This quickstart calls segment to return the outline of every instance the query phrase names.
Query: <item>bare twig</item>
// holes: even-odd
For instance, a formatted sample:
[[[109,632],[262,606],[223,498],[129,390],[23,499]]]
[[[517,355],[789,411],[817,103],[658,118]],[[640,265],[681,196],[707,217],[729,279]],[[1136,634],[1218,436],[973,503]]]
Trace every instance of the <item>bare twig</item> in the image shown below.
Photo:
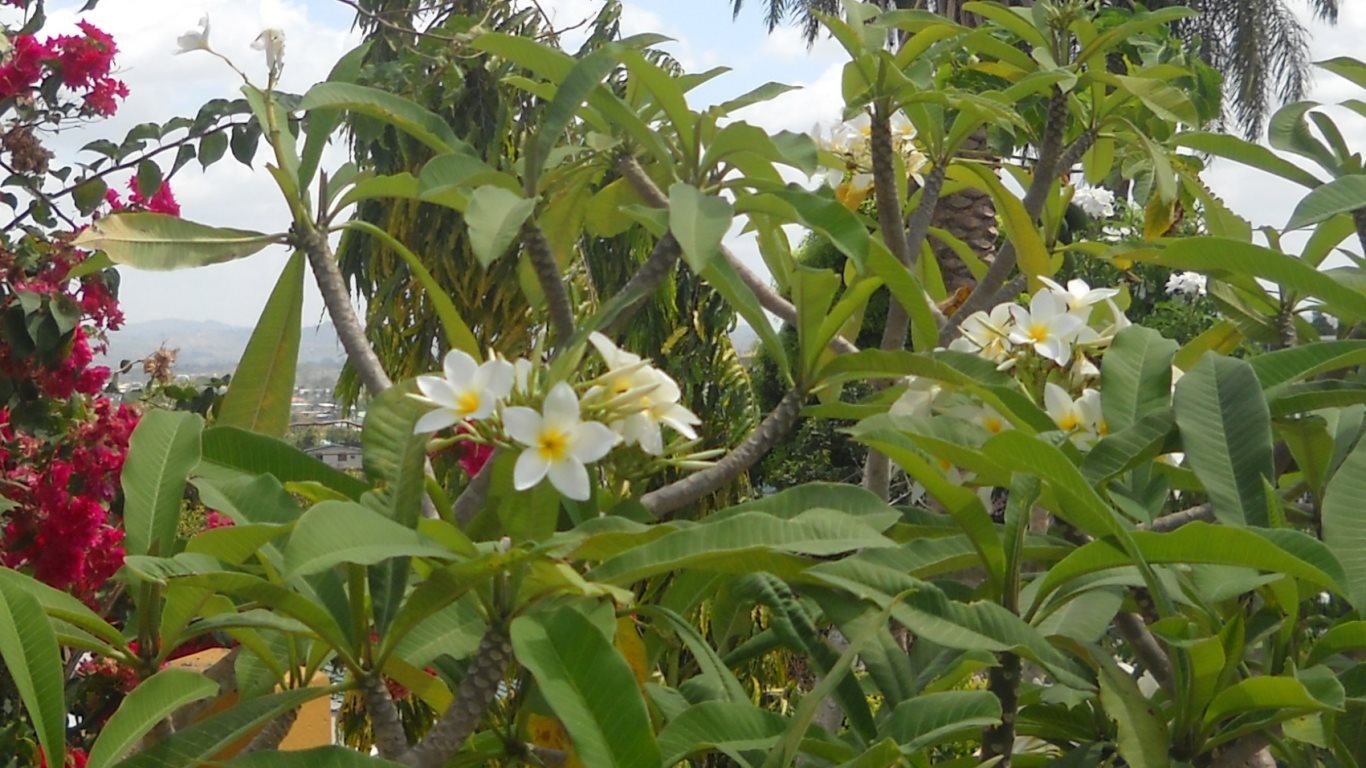
[[[656,244],[650,255],[619,293],[628,302],[609,323],[605,330],[610,336],[625,327],[629,321],[674,270],[681,252],[681,247],[671,233],[666,233]]]
[[[718,490],[738,477],[770,451],[795,425],[806,394],[799,389],[792,389],[742,444],[713,466],[644,495],[639,501],[655,516],[661,518]]]

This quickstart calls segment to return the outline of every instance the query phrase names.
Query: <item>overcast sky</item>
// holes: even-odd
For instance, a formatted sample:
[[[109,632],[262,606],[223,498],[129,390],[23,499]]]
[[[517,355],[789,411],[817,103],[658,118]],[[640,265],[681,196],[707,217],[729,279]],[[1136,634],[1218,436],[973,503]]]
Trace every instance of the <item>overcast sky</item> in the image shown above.
[[[50,143],[64,157],[95,137],[120,138],[132,124],[194,114],[200,104],[214,97],[234,97],[240,82],[222,63],[203,53],[173,56],[176,36],[194,27],[205,12],[212,18],[212,43],[256,79],[264,81],[263,55],[248,46],[263,27],[282,27],[288,40],[282,88],[301,92],[323,77],[338,57],[357,43],[350,9],[337,0],[102,0],[96,10],[84,16],[113,35],[121,47],[118,63],[132,93],[117,118],[58,138]],[[725,65],[733,70],[694,91],[692,107],[701,107],[771,80],[803,87],[744,113],[743,118],[770,130],[808,130],[816,123],[836,120],[840,111],[839,77],[844,58],[838,46],[826,39],[809,51],[793,27],[767,35],[758,12],[763,0],[749,0],[746,12],[733,23],[730,0],[628,0],[623,10],[625,33],[660,32],[677,40],[668,46],[690,72]],[[282,249],[229,264],[178,273],[152,273],[123,269],[122,300],[129,322],[159,319],[217,320],[236,325],[253,325],[285,259]],[[278,232],[288,224],[280,194],[260,169],[252,171],[228,157],[202,173],[195,162],[178,174],[173,185],[187,219]],[[1283,225],[1303,192],[1296,185],[1225,163],[1211,170],[1209,181],[1234,209],[1257,224]],[[1358,53],[1366,36],[1366,2],[1346,1],[1337,28],[1312,25],[1314,59]],[[540,0],[564,27],[591,13],[601,0]],[[1359,96],[1347,82],[1320,72],[1312,98],[1326,103]],[[50,33],[74,25],[81,2],[50,2]],[[1352,146],[1366,148],[1366,119],[1339,115],[1339,123]],[[311,323],[321,317],[321,302],[310,282],[304,320]],[[763,268],[753,244],[732,238],[731,245],[757,268]],[[339,150],[331,155],[332,166],[345,160]]]

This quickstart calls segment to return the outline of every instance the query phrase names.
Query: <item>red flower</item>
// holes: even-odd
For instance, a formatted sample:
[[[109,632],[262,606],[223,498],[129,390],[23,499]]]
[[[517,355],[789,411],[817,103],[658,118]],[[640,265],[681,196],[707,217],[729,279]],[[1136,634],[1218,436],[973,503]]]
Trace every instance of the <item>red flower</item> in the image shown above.
[[[66,751],[66,759],[65,764],[66,768],[86,768],[88,757],[87,753],[83,749],[72,747],[68,747]],[[39,764],[40,768],[48,768],[48,764],[46,756],[41,747],[39,749]]]
[[[10,40],[13,47],[8,60],[0,68],[0,98],[10,98],[25,95],[36,85],[43,75],[43,62],[53,59],[54,53],[49,43],[41,43],[32,35],[19,35]]]

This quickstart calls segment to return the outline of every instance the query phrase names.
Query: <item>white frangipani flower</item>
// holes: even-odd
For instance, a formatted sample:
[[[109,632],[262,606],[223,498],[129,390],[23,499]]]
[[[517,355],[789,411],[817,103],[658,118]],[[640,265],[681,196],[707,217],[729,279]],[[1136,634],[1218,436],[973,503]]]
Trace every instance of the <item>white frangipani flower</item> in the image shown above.
[[[209,40],[210,26],[210,18],[206,13],[199,21],[200,31],[189,30],[177,38],[178,50],[174,53],[178,55],[197,50],[210,50]]]
[[[1089,317],[1093,306],[1118,295],[1119,290],[1114,288],[1099,288],[1093,289],[1083,280],[1076,278],[1069,281],[1065,287],[1048,277],[1039,276],[1045,287],[1066,304],[1069,311],[1082,317],[1084,320]]]
[[[1115,213],[1114,203],[1115,199],[1114,193],[1107,189],[1099,187],[1085,187],[1076,189],[1072,200],[1089,216],[1093,217],[1106,218],[1112,217]]]
[[[1029,309],[1016,305],[1009,306],[1016,326],[1010,330],[1009,338],[1014,344],[1031,346],[1037,354],[1065,367],[1072,358],[1071,343],[1083,326],[1083,319],[1067,311],[1067,307],[1059,298],[1049,291],[1040,291],[1032,298]]]
[[[949,350],[974,353],[999,364],[1010,357],[1010,332],[1013,321],[1011,313],[1011,304],[1004,303],[996,306],[990,312],[978,311],[964,319],[960,327],[960,336],[949,343]]]
[[[492,415],[500,401],[508,396],[513,386],[514,366],[503,359],[491,359],[481,365],[470,355],[460,350],[450,350],[443,362],[444,376],[418,376],[416,382],[421,394],[413,397],[437,408],[421,418],[415,426],[415,433],[433,432],[470,419],[483,419]]]
[[[1175,296],[1179,295],[1184,298],[1189,299],[1205,295],[1207,288],[1207,277],[1197,272],[1187,271],[1171,275],[1165,286],[1165,292],[1169,295]]]
[[[581,420],[579,401],[572,388],[566,382],[559,382],[547,394],[541,414],[528,407],[509,407],[503,411],[503,422],[508,435],[526,447],[519,456],[514,467],[514,488],[525,491],[548,477],[552,485],[567,498],[584,502],[590,495],[590,485],[586,465],[602,458],[621,440],[620,436],[601,423]]]
[[[701,423],[700,419],[680,403],[681,391],[676,381],[666,373],[642,361],[639,356],[621,349],[603,334],[595,332],[588,338],[608,366],[608,373],[603,376],[607,394],[615,405],[617,398],[629,397],[634,401],[616,404],[623,411],[629,411],[624,417],[612,423],[611,428],[620,434],[627,444],[637,444],[650,455],[663,455],[664,447],[661,426],[667,426],[691,440],[698,437],[693,427]]]
[[[1062,387],[1050,382],[1045,385],[1045,410],[1062,431],[1068,433],[1071,440],[1078,448],[1087,448],[1108,431],[1103,419],[1100,391],[1093,389],[1085,389],[1080,397],[1074,400],[1070,396]]]
[[[994,435],[1012,428],[1010,422],[991,406],[974,404],[959,406],[951,410],[949,414],[976,424]]]
[[[908,381],[906,391],[890,406],[889,413],[894,416],[915,417],[930,416],[936,401],[944,391],[938,382],[931,379],[912,377]]]
[[[283,66],[285,42],[285,36],[283,31],[277,28],[268,28],[260,33],[251,45],[252,49],[265,51],[268,69],[272,79],[278,78]]]

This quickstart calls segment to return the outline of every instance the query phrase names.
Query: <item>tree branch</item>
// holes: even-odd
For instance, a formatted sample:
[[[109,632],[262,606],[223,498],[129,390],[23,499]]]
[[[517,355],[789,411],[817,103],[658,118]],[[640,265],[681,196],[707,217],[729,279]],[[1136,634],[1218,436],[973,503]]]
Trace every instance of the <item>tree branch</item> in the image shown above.
[[[573,336],[575,325],[573,309],[567,285],[562,276],[550,246],[543,232],[535,222],[529,220],[522,230],[529,260],[546,300],[551,322],[555,335],[557,349],[564,347]]]
[[[1215,517],[1212,504],[1206,503],[1154,519],[1151,524],[1140,524],[1137,529],[1162,533],[1174,531],[1188,523],[1197,521],[1210,522],[1214,521]]]
[[[290,730],[297,719],[299,710],[295,708],[271,720],[242,750],[238,755],[246,755],[261,751],[277,749]]]
[[[233,649],[203,671],[204,676],[218,684],[219,688],[217,696],[188,704],[175,712],[172,716],[172,727],[178,731],[184,729],[194,722],[200,714],[210,708],[216,700],[236,690],[235,662],[241,652],[240,646]]]
[[[1364,254],[1366,254],[1366,208],[1362,208],[1353,211],[1353,217],[1358,238]]]
[[[671,233],[666,233],[656,244],[650,255],[619,293],[628,302],[609,323],[605,329],[610,336],[621,330],[674,270],[681,251],[681,247]]]
[[[398,761],[412,768],[440,768],[456,753],[477,727],[488,708],[497,696],[506,669],[512,658],[512,647],[505,625],[493,624],[486,632],[472,658],[468,671],[458,687],[454,700],[441,718],[418,744],[400,757]]]
[[[797,313],[795,307],[780,295],[766,282],[746,267],[730,249],[722,245],[720,251],[722,256],[756,297],[762,307],[789,325],[795,327],[797,323]],[[666,208],[669,200],[633,158],[625,158],[620,165],[623,175],[642,198],[653,207]],[[830,348],[839,353],[850,353],[859,351],[856,345],[837,335],[830,343]]]
[[[304,231],[295,231],[297,244],[307,256],[328,313],[349,360],[371,396],[375,396],[392,385],[369,341],[352,305],[346,285],[324,234],[315,228],[309,227]]]
[[[732,482],[769,452],[777,442],[788,434],[798,419],[806,394],[799,388],[793,388],[749,437],[715,465],[644,495],[639,501],[658,518],[663,518]]]
[[[988,690],[1001,702],[1002,718],[999,724],[986,727],[983,733],[980,761],[986,763],[999,756],[999,762],[995,763],[996,768],[1010,768],[1015,738],[1015,721],[1018,710],[1018,691],[1021,675],[1021,659],[1016,653],[1003,652],[996,655],[1000,665],[990,669],[988,677]]]
[[[1170,692],[1174,691],[1174,680],[1170,657],[1151,633],[1141,617],[1132,613],[1122,612],[1115,617],[1116,627],[1132,649],[1136,657],[1164,690]]]
[[[382,758],[393,759],[405,753],[409,746],[400,716],[387,686],[377,671],[358,679],[371,725],[375,744]]]

